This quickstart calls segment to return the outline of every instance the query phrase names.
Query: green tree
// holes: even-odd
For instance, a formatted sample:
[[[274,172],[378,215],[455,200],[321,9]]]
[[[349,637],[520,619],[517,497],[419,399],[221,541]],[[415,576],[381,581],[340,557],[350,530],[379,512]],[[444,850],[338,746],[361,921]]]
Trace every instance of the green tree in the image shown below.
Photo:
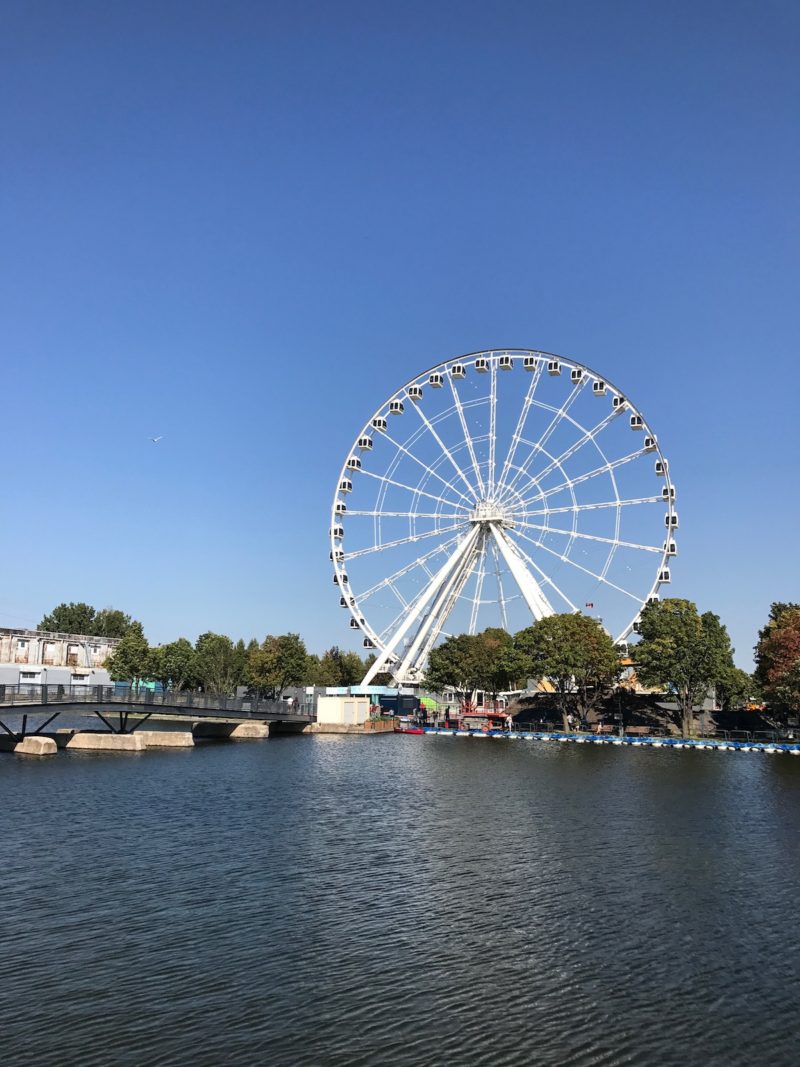
[[[106,662],[106,668],[114,681],[129,681],[133,689],[137,689],[142,681],[150,676],[151,658],[151,651],[144,635],[141,623],[134,622]]]
[[[607,694],[620,674],[620,654],[612,639],[597,620],[578,613],[549,615],[516,634],[514,639],[515,667],[523,666],[527,676],[547,682],[554,691],[565,729],[569,727],[568,716],[574,708],[583,721]]]
[[[180,638],[176,641],[151,649],[150,676],[167,690],[183,690],[193,683],[195,675],[195,650],[187,638]]]
[[[122,638],[129,630],[133,621],[130,616],[117,609],[108,607],[98,611],[90,605],[82,602],[58,604],[52,612],[45,616],[38,625],[37,630],[111,638]]]
[[[360,656],[355,652],[340,652],[338,661],[339,665],[339,685],[344,686],[360,685],[366,673],[364,663]]]
[[[709,612],[699,615],[695,603],[683,599],[669,598],[646,605],[641,615],[640,625],[641,641],[631,649],[637,675],[645,685],[663,687],[675,696],[678,706],[673,718],[685,738],[693,731],[693,708],[705,699],[711,687],[724,680],[726,672],[732,667],[732,651],[727,631],[717,616]]]
[[[477,663],[480,680],[479,688],[483,689],[496,699],[498,693],[511,689],[519,670],[519,663],[514,654],[514,640],[511,634],[500,628],[488,628],[476,636]]]
[[[460,634],[446,638],[442,643],[431,650],[424,678],[426,687],[435,692],[440,692],[452,688],[462,703],[470,699],[474,690],[482,688],[482,679],[486,676],[485,649],[480,648],[476,635]]]
[[[768,624],[760,631],[756,652],[756,665],[755,678],[762,688],[771,708],[780,715],[800,713],[800,604],[774,603],[771,608]]]
[[[195,672],[197,681],[205,692],[216,695],[230,695],[236,686],[236,657],[233,643],[229,637],[212,632],[208,632],[199,636],[195,645]]]
[[[305,679],[308,661],[305,644],[298,634],[291,633],[278,636],[268,635],[260,646],[250,654],[248,675],[252,686],[262,695],[272,699],[280,699],[287,687],[302,685]]]
[[[234,645],[234,660],[233,664],[234,682],[234,688],[249,685],[249,656],[248,649],[243,639],[241,639]]]
[[[132,617],[117,609],[107,607],[97,612],[93,624],[92,635],[109,638],[123,638],[133,623]]]
[[[351,686],[360,684],[367,669],[358,653],[343,651],[334,645],[320,657],[312,654],[307,657],[305,676],[309,684],[319,686]]]
[[[94,607],[82,602],[71,602],[58,604],[49,614],[45,615],[36,628],[40,631],[45,631],[87,635],[95,636],[94,624],[96,615]]]
[[[752,675],[730,663],[722,672],[715,685],[717,703],[722,711],[728,711],[741,705],[753,695],[757,688]]]

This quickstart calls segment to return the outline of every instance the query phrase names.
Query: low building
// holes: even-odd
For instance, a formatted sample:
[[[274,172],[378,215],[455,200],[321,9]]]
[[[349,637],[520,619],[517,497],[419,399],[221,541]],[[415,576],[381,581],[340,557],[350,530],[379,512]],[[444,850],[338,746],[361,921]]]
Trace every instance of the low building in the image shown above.
[[[82,635],[0,627],[0,684],[13,685],[24,684],[92,685],[111,684],[111,679],[104,665],[111,653],[119,645],[119,639]]]

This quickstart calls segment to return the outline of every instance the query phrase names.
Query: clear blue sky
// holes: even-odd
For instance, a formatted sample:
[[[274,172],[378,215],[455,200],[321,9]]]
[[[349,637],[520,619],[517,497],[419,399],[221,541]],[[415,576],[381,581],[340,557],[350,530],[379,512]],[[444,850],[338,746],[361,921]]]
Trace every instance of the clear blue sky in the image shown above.
[[[798,201],[800,197],[800,8],[791,2],[599,3],[78,3],[6,2],[0,15],[2,416],[3,470],[1,623],[31,625],[61,599],[118,606],[140,618],[153,642],[212,629],[239,637],[298,629],[314,650],[352,643],[330,579],[327,512],[340,465],[355,433],[384,397],[423,368],[462,352],[509,345],[548,349],[587,362],[628,391],[657,429],[677,487],[681,524],[672,591],[721,614],[744,666],[772,599],[800,599],[798,472]]]

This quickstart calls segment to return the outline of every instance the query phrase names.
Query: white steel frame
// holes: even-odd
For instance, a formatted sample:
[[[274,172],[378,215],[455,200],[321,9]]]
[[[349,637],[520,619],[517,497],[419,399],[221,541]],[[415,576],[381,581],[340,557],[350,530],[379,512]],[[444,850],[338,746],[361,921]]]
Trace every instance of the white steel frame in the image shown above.
[[[351,615],[377,655],[363,682],[368,685],[378,673],[389,669],[398,685],[421,682],[427,660],[470,576],[476,576],[468,627],[475,633],[481,605],[496,604],[505,627],[509,600],[521,596],[534,621],[560,610],[579,611],[544,567],[550,556],[629,598],[633,615],[615,639],[621,641],[633,630],[644,602],[658,594],[661,573],[674,560],[674,488],[656,436],[639,411],[621,391],[582,363],[536,349],[504,349],[473,353],[438,364],[405,384],[378,408],[357,435],[340,472],[331,509],[330,543],[337,590],[346,595]],[[349,560],[431,538],[439,542],[391,574],[357,595],[343,579]],[[496,452],[498,410],[497,375],[521,374],[524,356],[535,360],[508,451],[500,466]],[[663,464],[661,480],[667,495],[625,497],[619,493],[615,472],[646,453]],[[628,590],[607,576],[617,549],[640,551],[654,555],[654,581],[645,593]],[[620,537],[623,510],[662,501],[666,507],[665,525],[658,530],[665,544],[641,544]],[[641,448],[609,461],[599,438],[616,418],[630,419],[632,415],[641,417],[643,437],[654,437],[656,448]],[[347,468],[347,458],[359,454],[358,439],[382,435],[396,451],[393,460],[385,471]],[[577,368],[583,373],[561,405],[555,408],[537,395],[550,360],[557,360],[565,376]],[[598,380],[606,385],[603,395],[613,408],[588,429],[569,414],[577,398]],[[340,491],[342,481],[364,477],[380,482],[375,508],[336,513],[336,505],[348,500]],[[488,362],[489,397],[465,400],[449,370],[458,363],[471,375],[479,358]],[[398,602],[397,616],[381,632],[370,626],[363,604],[380,589],[389,589]],[[371,519],[375,544],[348,553],[333,529],[347,526],[348,515]],[[614,508],[614,536],[602,536],[577,529],[580,512]],[[435,372],[442,375],[442,390],[450,390],[453,405],[430,418],[424,408],[429,376]],[[606,561],[598,573],[570,556],[573,544],[584,540],[608,546]],[[574,487],[603,474],[609,479],[613,495],[606,501],[578,503]],[[443,440],[436,423],[455,413],[465,441],[454,450],[465,452],[466,464]],[[580,475],[569,477],[563,465],[588,443],[602,462]],[[470,432],[467,414],[472,405],[489,403],[489,431],[479,438]],[[564,419],[578,432],[578,437],[557,456],[546,447]],[[551,415],[545,431],[533,442],[523,435],[532,406]],[[417,567],[427,576],[427,583],[410,601],[396,583]],[[409,521],[410,536],[383,541],[381,519],[401,517]],[[412,493],[409,511],[382,510],[390,486]],[[402,460],[410,460],[421,468],[420,482],[416,487],[393,476]],[[426,463],[412,449],[423,436],[435,442],[438,458]],[[419,419],[419,427],[401,442],[393,434],[395,420]],[[477,443],[488,445],[488,469],[485,477],[475,451]],[[562,550],[544,542],[544,535],[561,533],[567,541]],[[572,504],[549,507],[548,498],[567,492]],[[517,590],[511,597],[502,583],[501,563]],[[434,519],[435,529],[415,531],[416,519]],[[558,470],[560,477],[555,486],[539,487],[545,476]],[[402,416],[388,414],[391,402],[400,400],[405,408]],[[383,416],[388,424],[385,432],[373,429],[372,420]],[[512,370],[499,370],[500,356],[512,356]],[[411,386],[423,386],[422,400],[409,399]],[[546,462],[535,476],[530,472],[538,456]],[[524,461],[515,463],[520,445],[528,451]],[[562,515],[564,525],[550,526],[552,517]],[[484,598],[491,585],[497,586],[494,599]],[[525,500],[524,518],[519,512],[518,500]]]

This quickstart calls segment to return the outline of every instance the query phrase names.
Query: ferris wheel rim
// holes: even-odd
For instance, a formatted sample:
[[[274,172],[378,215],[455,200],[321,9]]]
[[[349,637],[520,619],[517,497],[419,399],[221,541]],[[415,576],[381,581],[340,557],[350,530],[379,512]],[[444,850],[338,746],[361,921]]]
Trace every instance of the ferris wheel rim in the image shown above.
[[[604,581],[614,554],[620,546],[659,553],[658,571],[646,595],[633,594],[611,583],[607,583],[638,602],[639,607],[615,640],[623,641],[634,628],[643,607],[658,591],[662,583],[660,576],[668,567],[668,561],[674,553],[670,548],[675,524],[671,524],[671,517],[675,515],[674,502],[674,488],[671,483],[668,464],[661,449],[659,439],[639,408],[630,400],[629,396],[605,375],[601,375],[590,366],[570,356],[565,356],[538,348],[499,346],[450,357],[413,376],[385,399],[376,409],[360,430],[347,453],[338,478],[331,508],[331,531],[330,540],[335,579],[345,573],[338,557],[336,539],[333,535],[334,528],[344,519],[337,511],[337,504],[341,502],[341,486],[348,473],[348,459],[357,453],[359,438],[375,433],[375,419],[387,418],[393,401],[408,401],[420,414],[430,430],[432,426],[408,393],[413,386],[422,387],[429,382],[432,375],[439,373],[447,378],[464,432],[465,444],[456,450],[466,447],[469,452],[473,468],[480,486],[480,469],[474,455],[474,444],[478,439],[469,434],[463,420],[463,399],[460,403],[453,376],[448,373],[454,365],[461,364],[466,368],[474,367],[477,360],[483,358],[489,360],[492,378],[498,374],[498,361],[501,356],[508,356],[512,359],[530,357],[536,358],[536,371],[540,377],[548,360],[557,361],[559,365],[567,369],[580,370],[585,375],[572,392],[576,396],[587,386],[589,381],[601,382],[613,396],[620,398],[622,402],[618,408],[603,420],[607,425],[616,417],[625,414],[639,416],[642,432],[653,440],[653,448],[639,450],[626,460],[649,451],[661,461],[663,479],[667,494],[664,502],[667,508],[666,524],[667,528],[665,544],[661,550],[654,546],[647,546],[622,541],[619,536],[619,529],[621,506],[629,501],[621,499],[609,461],[597,444],[592,433],[598,432],[596,426],[592,432],[569,416],[564,409],[552,409],[556,426],[565,417],[578,429],[588,436],[604,461],[604,465],[588,475],[581,477],[593,477],[601,473],[607,473],[611,476],[615,499],[607,505],[616,507],[615,537],[608,540],[610,552],[600,576],[586,571],[599,581]],[[370,641],[376,652],[386,653],[383,637],[385,630],[379,634],[367,620],[359,605],[359,601],[367,598],[367,594],[355,595],[348,590],[348,605],[351,617]],[[469,523],[463,516],[466,508],[454,501],[446,501],[453,512],[450,516],[435,514],[434,518],[452,518],[453,525],[410,536],[408,542],[429,537],[439,537],[460,529],[469,528]],[[414,494],[415,502],[421,496],[427,497],[434,495],[420,488],[420,484],[429,485],[425,478],[436,477],[445,485],[445,491],[452,490],[464,500],[469,499],[453,486],[454,478],[448,483],[436,473],[435,469],[415,456],[410,456],[424,469],[417,487],[403,486]],[[574,539],[582,537],[599,540],[576,530],[577,504],[573,509],[573,529],[569,536],[568,548],[559,556],[563,561],[577,565],[566,555]],[[382,552],[392,547],[392,541],[385,544],[377,544],[369,551]],[[507,472],[506,464],[511,455],[511,451],[506,457],[499,480],[502,484]],[[452,460],[452,455],[434,432],[434,436],[440,444],[444,453]],[[446,539],[434,549],[434,554],[443,551],[443,546],[453,542]],[[395,447],[410,455],[401,443],[388,438]],[[476,493],[478,486],[464,479],[471,493]],[[528,412],[520,412],[519,425],[523,427]],[[562,534],[566,532],[549,528],[540,532],[544,535],[549,532]],[[368,471],[368,475],[381,482],[385,477]],[[551,551],[540,543],[530,539],[532,546]],[[457,473],[464,477],[461,467],[453,461]],[[494,443],[495,435],[493,426],[490,439]],[[644,503],[650,500],[641,499],[630,503]],[[440,505],[445,499],[439,494],[437,498]],[[399,450],[393,461],[399,462]],[[473,403],[484,403],[482,398]],[[538,401],[536,406],[547,406]],[[451,414],[453,409],[449,409],[445,414]],[[528,460],[535,454],[531,451]],[[566,479],[571,489],[572,482]],[[460,518],[461,522],[455,523],[456,518]],[[404,539],[400,539],[396,544],[402,543]],[[496,404],[496,395],[492,403]],[[360,514],[354,510],[353,515]],[[420,435],[424,427],[420,427]]]

